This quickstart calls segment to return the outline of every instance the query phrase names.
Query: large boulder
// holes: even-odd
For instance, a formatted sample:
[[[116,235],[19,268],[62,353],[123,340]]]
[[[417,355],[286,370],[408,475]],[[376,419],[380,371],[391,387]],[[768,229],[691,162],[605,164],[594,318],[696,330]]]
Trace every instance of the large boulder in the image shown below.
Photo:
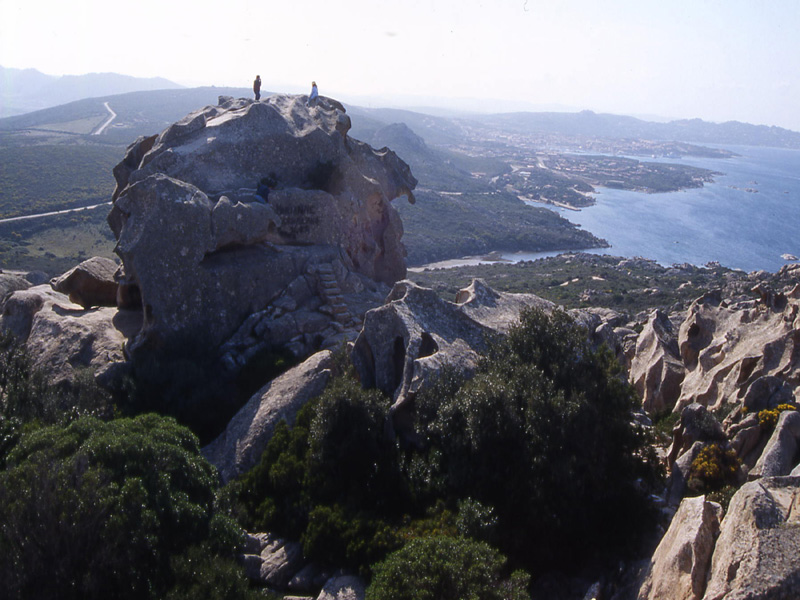
[[[330,351],[323,351],[312,356],[302,363],[273,380],[256,393],[228,424],[224,432],[215,440],[203,449],[203,454],[218,470],[222,480],[226,482],[248,470],[257,464],[279,421],[284,420],[289,426],[293,425],[296,414],[305,403],[322,392],[331,377],[332,356]]]
[[[404,250],[401,243],[402,223],[389,201],[403,194],[413,201],[412,189],[417,185],[407,165],[388,149],[376,150],[347,136],[351,121],[339,103],[324,98],[316,107],[307,107],[301,96],[274,95],[262,102],[226,99],[218,106],[208,106],[189,115],[160,134],[156,140],[144,139],[130,147],[122,168],[116,170],[117,183],[116,200],[123,198],[128,187],[160,174],[192,186],[204,194],[215,204],[225,195],[232,202],[253,202],[260,178],[270,176],[278,184],[268,197],[269,206],[276,212],[274,237],[279,243],[332,244],[343,247],[357,271],[377,280],[392,283],[405,275]],[[130,217],[124,207],[115,205],[109,220],[119,238]]]
[[[651,560],[637,596],[638,600],[699,600],[704,595],[707,573],[722,517],[722,509],[719,504],[707,501],[704,496],[684,499],[681,503]]]
[[[390,201],[403,194],[413,201],[415,181],[406,164],[387,148],[378,151],[346,135],[351,123],[340,104],[325,98],[316,107],[307,107],[302,97],[275,95],[264,101],[221,99],[221,104],[196,111],[154,138],[143,138],[131,146],[115,173],[117,184],[109,222],[118,240],[116,251],[123,261],[126,290],[136,288],[146,314],[140,343],[180,334],[202,330],[205,344],[213,348],[231,337],[249,315],[267,309],[293,281],[305,274],[310,264],[342,261],[348,271],[388,285],[405,276],[402,224]],[[271,192],[259,185],[263,178],[270,178]]]
[[[125,372],[126,359],[123,353],[123,347],[127,339],[141,328],[141,311],[119,311],[115,308],[106,307],[87,310],[71,302],[67,296],[54,290],[47,284],[25,290],[14,292],[5,304],[0,322],[0,328],[13,333],[26,347],[36,366],[46,372],[50,382],[57,384],[69,383],[73,378],[77,369],[84,368],[92,369],[101,384],[111,387],[120,383],[120,378]]]
[[[94,306],[116,306],[118,284],[114,277],[119,265],[113,260],[101,257],[92,257],[76,266],[51,282],[53,289],[68,296],[71,301],[86,308],[90,308]]]
[[[711,565],[705,600],[761,599],[790,600],[797,598],[800,587],[800,518],[800,477],[776,477],[762,479],[748,483],[741,487],[731,500],[727,514],[722,522]]]
[[[471,317],[460,305],[441,299],[433,290],[420,287],[407,279],[395,285],[383,306],[370,311],[366,314],[363,328],[354,345],[352,358],[364,387],[376,387],[394,399],[392,413],[395,426],[410,431],[414,398],[424,385],[429,384],[444,365],[468,375],[476,368],[479,354],[487,349],[487,344],[494,330]],[[474,297],[475,302],[465,302],[471,306],[470,311],[474,314],[479,307],[479,299]]]

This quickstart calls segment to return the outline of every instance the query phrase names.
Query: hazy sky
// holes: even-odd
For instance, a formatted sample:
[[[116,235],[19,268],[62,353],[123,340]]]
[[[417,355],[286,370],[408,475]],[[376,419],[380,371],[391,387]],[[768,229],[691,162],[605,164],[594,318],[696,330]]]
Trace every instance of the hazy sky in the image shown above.
[[[265,91],[307,91],[313,78],[323,94],[358,103],[381,97],[408,104],[431,104],[430,97],[482,99],[484,110],[510,109],[512,105],[491,101],[498,98],[526,104],[532,109],[556,105],[576,109],[677,118],[697,117],[714,121],[735,120],[800,129],[800,0],[495,0],[225,0],[218,2],[171,0],[141,0],[131,3],[111,3],[104,0],[0,0],[0,66],[20,68],[31,67],[52,75],[114,72],[144,77],[161,76],[182,84],[250,86],[256,73],[261,74]]]

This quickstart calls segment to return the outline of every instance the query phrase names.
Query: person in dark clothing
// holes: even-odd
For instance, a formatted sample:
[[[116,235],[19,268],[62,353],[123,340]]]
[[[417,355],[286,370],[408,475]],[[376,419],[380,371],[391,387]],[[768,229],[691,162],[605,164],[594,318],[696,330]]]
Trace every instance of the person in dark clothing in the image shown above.
[[[268,176],[262,178],[259,182],[256,192],[256,196],[260,197],[264,202],[268,202],[269,194],[270,190],[275,188],[277,184],[275,176],[272,173]]]
[[[253,89],[255,96],[255,100],[259,102],[260,98],[261,80],[260,75],[257,75],[255,80],[254,81],[253,85]]]

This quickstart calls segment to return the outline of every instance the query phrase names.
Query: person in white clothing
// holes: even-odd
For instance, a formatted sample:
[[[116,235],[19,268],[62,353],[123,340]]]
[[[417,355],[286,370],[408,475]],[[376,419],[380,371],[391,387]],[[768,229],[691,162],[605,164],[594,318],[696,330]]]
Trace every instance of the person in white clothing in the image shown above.
[[[307,102],[307,106],[312,106],[316,105],[317,100],[318,96],[318,90],[316,82],[312,81],[312,88]]]

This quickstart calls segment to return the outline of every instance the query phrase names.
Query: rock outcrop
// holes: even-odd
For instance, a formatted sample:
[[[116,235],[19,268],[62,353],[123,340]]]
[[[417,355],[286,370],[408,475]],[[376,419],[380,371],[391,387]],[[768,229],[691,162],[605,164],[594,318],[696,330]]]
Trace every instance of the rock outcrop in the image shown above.
[[[638,600],[700,600],[705,590],[707,572],[722,518],[722,509],[719,504],[707,501],[703,496],[683,500],[670,525],[653,556],[638,594]]]
[[[20,340],[24,342],[35,365],[46,373],[50,382],[58,385],[71,382],[77,368],[91,368],[99,382],[111,385],[119,380],[120,374],[125,371],[126,360],[122,350],[126,341],[141,328],[141,313],[137,311],[120,311],[115,308],[106,307],[87,309],[70,301],[66,295],[55,291],[47,284],[12,293],[5,303],[0,324],[4,331],[10,331]]]
[[[331,376],[332,357],[330,351],[323,351],[312,356],[304,362],[276,378],[259,390],[233,418],[219,437],[203,449],[203,454],[218,470],[224,483],[255,466],[269,441],[278,422],[282,420],[291,426],[298,411],[306,402],[322,392]]]
[[[791,399],[800,381],[800,355],[797,350],[800,339],[800,303],[795,295],[764,296],[758,300],[731,303],[724,301],[719,293],[711,293],[694,302],[690,308],[688,317],[681,326],[678,338],[680,353],[687,371],[676,408],[680,408],[692,402],[698,402],[712,408],[717,408],[728,402],[747,400],[748,408],[768,408]]]
[[[416,183],[407,166],[389,149],[376,150],[347,136],[350,120],[339,103],[325,98],[316,106],[307,108],[301,96],[275,96],[261,102],[220,98],[220,105],[203,108],[165,130],[156,138],[142,138],[129,148],[124,161],[115,169],[117,184],[109,222],[118,240],[116,251],[122,259],[125,276],[122,285],[138,287],[145,315],[140,341],[157,341],[175,333],[202,330],[210,347],[231,338],[249,315],[266,310],[294,282],[307,273],[310,265],[342,263],[346,270],[344,280],[362,277],[361,288],[372,281],[391,284],[405,276],[402,224],[390,201],[403,194],[413,201],[412,190]],[[270,190],[260,181],[268,177]]]
[[[669,528],[652,559],[646,577],[639,590],[638,598],[686,598],[710,600],[728,600],[749,598],[787,600],[796,598],[800,583],[800,554],[796,551],[800,543],[800,476],[763,478],[743,485],[732,498],[726,515],[722,519],[719,507],[701,497],[684,499]]]
[[[685,368],[680,359],[676,334],[667,315],[657,309],[651,315],[638,338],[634,356],[630,366],[630,379],[641,398],[643,410],[651,414],[661,414],[672,410],[681,393],[681,387],[685,374]]]
[[[71,301],[86,308],[90,308],[94,306],[117,306],[117,296],[118,286],[115,276],[118,267],[117,263],[112,260],[100,257],[92,257],[73,268],[51,282],[53,289],[68,296]]]
[[[660,414],[670,410],[679,411],[689,404],[699,403],[715,411],[727,404],[741,404],[752,412],[800,399],[800,285],[785,293],[775,293],[763,286],[755,286],[760,298],[732,301],[724,299],[720,290],[710,292],[693,302],[681,324],[676,338],[671,323],[676,322],[657,312],[651,316],[637,340],[636,350],[631,359],[630,378],[642,397],[645,410],[651,414]]]
[[[797,550],[800,545],[800,478],[794,477],[764,478],[744,485],[732,498],[727,514],[723,520],[712,559],[705,599],[716,600],[745,598],[794,599],[800,587],[800,554]]]

